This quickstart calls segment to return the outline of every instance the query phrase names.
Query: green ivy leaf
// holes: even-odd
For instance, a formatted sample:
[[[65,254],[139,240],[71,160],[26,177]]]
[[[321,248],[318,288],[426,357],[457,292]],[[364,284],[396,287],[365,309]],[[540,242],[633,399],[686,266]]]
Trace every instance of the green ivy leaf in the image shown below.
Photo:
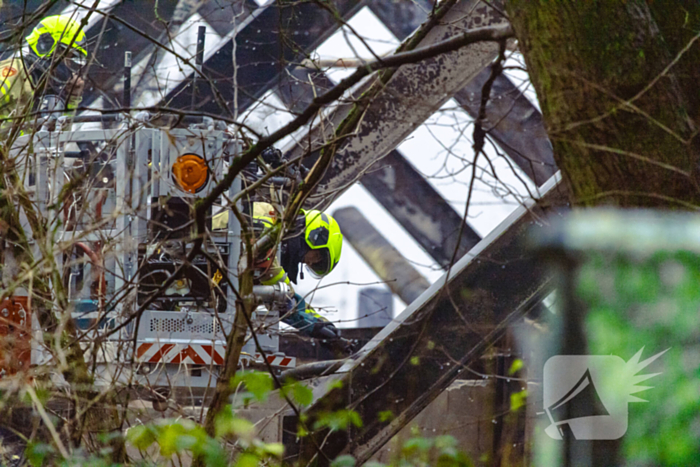
[[[318,419],[314,424],[314,429],[317,429],[326,427],[333,431],[346,430],[350,424],[360,427],[362,426],[362,422],[358,413],[352,410],[347,409],[343,409],[335,412],[321,414]]]
[[[229,467],[227,452],[222,447],[220,443],[210,437],[206,436],[202,442],[198,446],[195,452],[204,456],[205,458],[205,465],[208,467]]]
[[[297,431],[297,437],[302,438],[308,436],[309,434],[308,430],[303,426],[301,425],[299,425]]]
[[[145,450],[156,441],[155,433],[148,426],[142,425],[138,425],[128,429],[126,435],[127,441],[140,450]]]
[[[259,463],[261,459],[257,456],[253,454],[249,453],[243,453],[237,460],[235,467],[258,467]]]
[[[169,457],[174,454],[181,452],[180,443],[180,437],[184,435],[186,431],[184,427],[178,423],[174,423],[165,426],[159,435],[157,441],[160,447],[160,451],[163,456]]]
[[[441,450],[449,448],[453,448],[457,446],[457,441],[453,436],[447,435],[442,435],[435,438],[434,443],[436,448]]]
[[[339,389],[343,387],[344,385],[343,381],[341,380],[337,380],[329,384],[328,389],[329,391],[333,389]]]
[[[198,444],[200,440],[196,437],[192,435],[188,434],[184,434],[175,438],[175,446],[178,452],[186,450],[193,450]]]
[[[38,467],[43,465],[46,458],[49,454],[55,453],[54,448],[50,445],[42,443],[30,443],[27,448],[25,452],[28,462],[34,467]]]
[[[524,363],[523,360],[518,358],[513,361],[509,370],[509,375],[513,375],[524,367]]]
[[[313,400],[313,391],[302,383],[296,382],[291,386],[291,394],[294,400],[303,406],[307,406],[311,404]]]
[[[353,467],[356,465],[356,461],[354,457],[350,455],[341,455],[331,462],[331,467]]]
[[[266,401],[269,394],[273,389],[273,382],[271,376],[267,373],[254,371],[252,372],[244,372],[235,376],[233,383],[233,387],[237,387],[241,382],[245,385],[246,389],[257,401],[262,402]]]
[[[473,465],[468,456],[464,453],[457,450],[453,448],[448,448],[439,455],[436,467],[472,467]]]
[[[515,412],[525,405],[527,400],[527,390],[523,390],[516,393],[512,393],[510,396],[510,408],[511,412]]]
[[[421,437],[416,438],[412,438],[406,441],[403,446],[402,451],[407,455],[411,455],[422,452],[426,452],[432,448],[434,440],[427,438]]]
[[[230,405],[229,405],[217,415],[215,422],[215,427],[216,437],[219,438],[231,434],[232,434],[250,441],[255,433],[255,426],[249,421],[240,417],[236,417]]]
[[[284,445],[281,443],[264,443],[262,447],[263,452],[272,456],[280,458],[284,455]]]

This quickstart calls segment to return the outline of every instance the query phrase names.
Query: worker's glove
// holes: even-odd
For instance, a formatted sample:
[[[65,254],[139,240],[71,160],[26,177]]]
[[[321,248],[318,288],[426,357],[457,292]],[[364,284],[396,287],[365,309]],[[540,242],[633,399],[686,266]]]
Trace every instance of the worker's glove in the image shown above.
[[[340,333],[336,327],[332,323],[325,321],[321,321],[314,323],[313,328],[310,334],[312,338],[329,340],[330,341],[340,339]]]
[[[329,348],[336,353],[340,353],[347,355],[354,353],[356,346],[354,341],[342,338],[338,329],[331,322],[319,322],[314,324],[315,325],[310,336],[321,340],[321,344]]]
[[[346,355],[350,355],[356,352],[357,346],[357,342],[353,340],[346,339],[341,337],[341,338],[331,342],[332,347]]]

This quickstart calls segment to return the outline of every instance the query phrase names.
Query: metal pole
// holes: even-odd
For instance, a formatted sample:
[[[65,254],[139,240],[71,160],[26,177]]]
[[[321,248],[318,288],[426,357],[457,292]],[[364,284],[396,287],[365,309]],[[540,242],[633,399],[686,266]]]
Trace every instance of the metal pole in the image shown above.
[[[195,71],[193,76],[192,85],[192,97],[191,108],[194,109],[196,100],[196,94],[197,76],[202,70],[204,51],[206,27],[204,26],[199,26],[198,30],[197,45],[196,49],[195,66]]]
[[[131,105],[131,78],[132,56],[132,51],[126,51],[124,57],[124,77],[123,100],[123,107],[129,109],[130,109]]]

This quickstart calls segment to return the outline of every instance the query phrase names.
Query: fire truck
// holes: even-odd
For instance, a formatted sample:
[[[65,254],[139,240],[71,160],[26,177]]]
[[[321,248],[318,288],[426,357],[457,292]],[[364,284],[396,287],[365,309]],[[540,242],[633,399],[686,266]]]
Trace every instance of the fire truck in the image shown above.
[[[201,399],[212,388],[224,359],[227,334],[231,331],[235,311],[238,261],[241,251],[241,228],[235,216],[229,216],[227,229],[209,231],[198,254],[187,260],[194,242],[193,205],[222,180],[229,161],[241,151],[240,143],[228,132],[225,124],[206,117],[171,119],[165,127],[156,123],[152,116],[142,112],[134,116],[102,115],[46,118],[38,130],[15,140],[10,154],[16,162],[23,184],[50,233],[46,238],[29,240],[38,257],[50,247],[61,284],[67,298],[68,310],[52,310],[56,316],[70,312],[86,352],[86,358],[94,367],[97,384],[127,384],[142,396],[153,399],[155,408],[165,408],[170,395]],[[42,327],[32,308],[30,291],[18,287],[0,306],[0,334],[5,345],[0,346],[0,377],[36,365],[49,365],[56,355],[46,350]],[[290,292],[285,284],[255,287],[254,294],[260,306],[252,316],[259,346],[250,338],[243,349],[240,366],[267,364],[279,369],[295,367],[296,359],[279,352],[279,321]],[[217,206],[210,209],[208,219],[241,191],[241,179],[233,184]],[[3,272],[6,282],[18,271],[10,250],[5,248]],[[32,232],[26,216],[22,217],[26,232]],[[245,199],[238,204],[246,212]]]

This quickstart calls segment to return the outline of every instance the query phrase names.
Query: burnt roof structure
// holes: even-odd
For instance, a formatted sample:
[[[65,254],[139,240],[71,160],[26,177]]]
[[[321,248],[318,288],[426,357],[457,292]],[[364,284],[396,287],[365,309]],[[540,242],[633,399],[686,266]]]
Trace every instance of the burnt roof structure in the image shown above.
[[[426,290],[392,323],[361,351],[355,363],[346,365],[339,377],[347,384],[321,395],[309,410],[311,414],[349,406],[360,412],[365,426],[351,430],[350,436],[333,434],[323,449],[331,456],[352,452],[361,464],[456,378],[461,366],[475,360],[511,321],[529,310],[549,289],[549,277],[523,251],[520,243],[525,231],[541,214],[534,200],[519,208],[498,228],[483,239],[396,147],[451,97],[473,118],[479,113],[482,90],[499,47],[494,43],[479,43],[398,69],[371,103],[355,133],[343,140],[323,181],[321,191],[334,192],[359,181],[446,273]],[[411,36],[436,10],[431,1],[337,0],[328,3],[272,1],[261,5],[251,0],[167,1],[151,2],[107,1],[90,23],[88,37],[97,43],[97,64],[89,69],[90,90],[83,103],[107,108],[120,107],[123,52],[133,51],[135,105],[157,105],[238,118],[272,92],[290,112],[299,112],[319,93],[334,86],[324,70],[301,66],[317,47],[360,10],[367,7],[401,42]],[[520,169],[549,204],[560,204],[557,170],[540,112],[505,74],[495,78],[486,109],[487,134],[515,166]],[[471,28],[502,24],[506,21],[500,11],[477,0],[458,0],[437,25],[425,30],[419,46],[423,48]],[[284,148],[288,155],[309,155],[307,164],[312,164],[316,153],[352,109],[351,96],[360,96],[371,82],[370,78],[351,91],[346,101],[324,115],[324,125],[311,127]],[[194,90],[188,61],[193,57],[191,34],[183,25],[193,19],[208,26],[205,61]],[[378,420],[378,398],[371,397],[379,388],[391,396],[393,421]],[[413,355],[425,362],[418,373],[406,363]],[[312,455],[310,444],[301,448],[301,456],[308,461]],[[57,4],[46,13],[58,13],[63,4]],[[441,346],[428,346],[439,334]],[[28,9],[43,2],[29,0]],[[182,54],[178,60],[168,50]]]

